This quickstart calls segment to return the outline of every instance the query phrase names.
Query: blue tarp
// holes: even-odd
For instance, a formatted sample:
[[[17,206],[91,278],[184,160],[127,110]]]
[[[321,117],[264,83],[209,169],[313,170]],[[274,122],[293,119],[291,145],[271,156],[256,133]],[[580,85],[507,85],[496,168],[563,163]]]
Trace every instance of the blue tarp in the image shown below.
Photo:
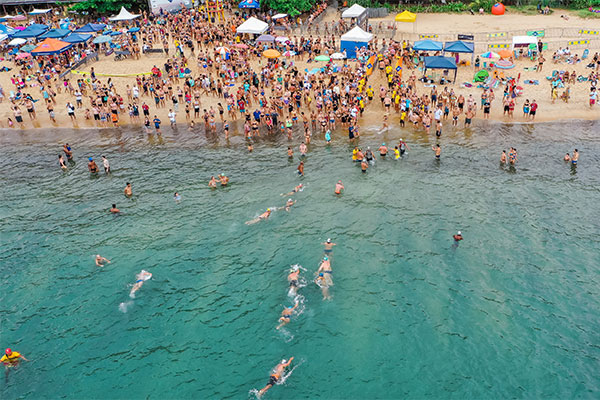
[[[422,40],[420,41],[416,41],[413,46],[413,49],[419,51],[440,51],[444,48],[442,42],[435,41],[431,40]]]
[[[0,24],[0,33],[7,34],[9,35],[17,31],[13,28],[12,27]]]
[[[79,33],[89,33],[101,31],[105,29],[106,25],[104,24],[98,24],[88,23],[80,28],[74,31],[74,32]]]
[[[48,25],[42,24],[32,24],[27,27],[29,28],[42,29],[46,29],[46,30],[50,28]]]
[[[465,53],[473,53],[474,51],[474,42],[454,41],[452,42],[446,42],[444,45],[444,52]]]
[[[71,33],[71,31],[67,29],[52,29],[39,37],[40,39],[51,38],[62,38],[70,33]]]
[[[368,42],[363,42],[345,41],[341,41],[340,48],[340,52],[344,52],[345,49],[346,53],[347,59],[355,59],[356,57],[356,49],[362,48],[368,46]]]
[[[260,4],[259,0],[243,0],[243,1],[239,3],[239,8],[243,8],[258,9],[260,8]]]
[[[71,34],[67,36],[60,40],[70,43],[81,43],[85,42],[91,38],[93,36],[90,34],[85,34],[71,33]]]
[[[427,57],[424,57],[425,69],[451,69],[455,70],[457,67],[455,60],[451,57],[437,56],[431,56]]]
[[[31,27],[29,27],[25,29],[26,30],[16,32],[10,36],[13,38],[32,38],[40,36],[48,30],[46,29]]]

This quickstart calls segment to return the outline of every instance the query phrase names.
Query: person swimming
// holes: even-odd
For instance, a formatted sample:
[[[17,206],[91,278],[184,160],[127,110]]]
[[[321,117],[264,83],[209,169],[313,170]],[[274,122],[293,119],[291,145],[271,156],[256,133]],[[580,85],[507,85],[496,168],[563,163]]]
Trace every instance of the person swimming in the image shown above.
[[[458,231],[457,234],[453,235],[453,239],[457,242],[463,240],[463,237],[461,231]]]
[[[98,253],[95,258],[95,262],[98,267],[103,267],[105,263],[111,263],[111,261],[106,258],[101,256]]]
[[[289,212],[291,207],[295,204],[295,201],[290,198],[289,198],[284,207],[285,211],[287,211]]]
[[[344,189],[344,186],[341,180],[340,180],[336,183],[334,192],[338,195],[341,194]]]
[[[319,273],[315,280],[315,284],[320,287],[321,291],[322,291],[323,299],[324,300],[330,299],[329,288],[328,290],[329,286],[327,283],[325,279],[325,274],[323,273]]]
[[[325,247],[324,251],[327,255],[328,254],[332,252],[332,247],[336,245],[334,242],[333,244],[330,238],[328,238],[326,242],[323,243],[324,247]]]
[[[249,225],[254,224],[261,221],[262,220],[267,220],[271,213],[272,212],[270,208],[267,209],[267,210],[256,218],[248,221],[244,224]]]
[[[298,265],[294,265],[290,271],[288,275],[287,279],[289,283],[289,290],[288,294],[292,296],[296,296],[299,286],[299,278],[300,270]]]
[[[287,324],[291,321],[291,317],[298,306],[300,302],[296,301],[294,306],[286,307],[282,310],[281,315],[281,316],[278,321],[279,325],[275,328],[278,330],[282,327]]]
[[[175,192],[174,195],[174,200],[177,202],[181,201],[181,195],[177,192]]]
[[[142,286],[144,282],[152,278],[152,273],[149,272],[144,270],[140,270],[142,271],[137,275],[136,274],[136,279],[137,279],[132,288],[129,295],[131,298],[135,298],[135,292],[139,290]]]
[[[285,370],[291,363],[294,358],[295,357],[291,357],[288,361],[284,359],[278,364],[274,367],[269,378],[269,380],[266,386],[257,393],[260,398],[263,394],[275,385],[280,380],[281,376]]]
[[[295,188],[290,192],[286,194],[281,194],[283,195],[290,196],[296,193],[303,191],[303,184],[298,184],[300,185],[295,186]]]

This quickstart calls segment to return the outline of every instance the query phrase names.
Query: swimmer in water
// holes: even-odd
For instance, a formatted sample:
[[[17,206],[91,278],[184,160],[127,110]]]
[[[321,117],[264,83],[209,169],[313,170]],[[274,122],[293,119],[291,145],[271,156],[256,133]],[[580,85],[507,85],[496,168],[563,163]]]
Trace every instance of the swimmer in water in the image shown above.
[[[304,176],[304,163],[305,162],[301,161],[297,168],[298,173],[300,176]]]
[[[287,362],[284,358],[281,362],[274,367],[272,371],[268,382],[266,386],[258,392],[258,396],[260,397],[276,384],[285,370],[291,363],[294,358],[295,357],[291,357]]]
[[[458,231],[457,234],[453,235],[453,238],[455,241],[456,242],[463,240],[463,237],[461,231]]]
[[[98,254],[95,258],[95,262],[98,267],[103,267],[105,263],[111,263],[111,261],[106,258],[103,257]]]
[[[256,218],[252,220],[246,222],[245,224],[248,225],[254,224],[261,221],[262,220],[267,220],[271,213],[271,209],[269,207],[267,210]]]
[[[574,149],[571,159],[571,162],[573,166],[577,165],[578,160],[579,156],[578,149]]]
[[[293,151],[291,147],[288,147],[287,152],[288,157],[289,159],[293,159]]]
[[[275,328],[278,330],[282,327],[287,324],[291,321],[291,317],[293,313],[298,306],[299,305],[298,301],[296,301],[294,306],[292,307],[286,307],[282,310],[281,315],[279,319],[279,325]]]
[[[73,157],[73,154],[71,148],[67,142],[63,147],[63,150],[67,158],[67,160],[72,161]]]
[[[220,181],[221,186],[227,186],[228,182],[229,182],[229,178],[223,174],[221,174],[217,177]]]
[[[211,176],[211,178],[208,184],[208,185],[211,189],[215,189],[217,186],[217,182],[214,176]]]
[[[0,358],[0,362],[5,366],[5,377],[8,378],[9,369],[15,367],[19,365],[21,359],[26,361],[30,361],[21,354],[19,352],[13,351],[8,347],[5,351],[5,355]]]
[[[289,196],[292,195],[303,190],[303,184],[299,184],[290,192],[284,195]],[[284,194],[282,194],[283,197]]]
[[[319,273],[315,280],[315,282],[321,289],[323,297],[323,301],[324,300],[330,299],[330,296],[327,283],[325,279],[324,273]]]
[[[322,243],[324,246],[325,247],[324,251],[327,255],[328,254],[332,252],[333,245],[334,247],[336,244],[332,242],[330,238],[328,238],[326,242]]]
[[[567,152],[563,159],[566,163],[567,162],[571,161],[571,158],[569,153]]]
[[[335,191],[334,189],[335,194],[340,195],[344,189],[344,185],[343,185],[341,180],[340,180],[336,183],[335,187]]]
[[[432,146],[432,149],[435,153],[435,158],[436,160],[440,160],[441,156],[441,148],[439,144],[435,145],[437,146]]]
[[[131,290],[129,295],[131,298],[135,298],[135,292],[139,290],[142,286],[145,281],[151,279],[153,275],[149,272],[144,270],[140,270],[142,271],[137,275],[136,276],[136,281]]]
[[[62,169],[65,170],[67,169],[67,167],[64,160],[63,155],[59,155],[58,157],[59,161],[59,164]]]
[[[174,200],[177,202],[181,201],[181,195],[177,192],[175,192],[174,195]]]
[[[368,163],[364,158],[361,162],[361,169],[363,173],[366,173],[368,167],[369,167]]]
[[[506,150],[503,150],[501,155],[500,162],[501,164],[505,164],[507,163],[507,159]]]
[[[299,281],[299,277],[300,271],[299,267],[296,265],[292,267],[292,269],[288,275],[287,279],[289,283],[290,291],[290,295],[295,296],[297,293]]]
[[[116,206],[116,204],[112,204],[112,208],[110,210],[111,213],[115,214],[120,213],[120,211]]]
[[[90,173],[97,173],[98,171],[98,167],[92,157],[89,157],[88,168]]]
[[[127,197],[131,197],[132,195],[132,190],[131,183],[127,182],[124,191],[124,195]]]
[[[286,203],[285,207],[284,207],[286,212],[287,211],[289,212],[291,207],[295,204],[295,201],[290,198]]]

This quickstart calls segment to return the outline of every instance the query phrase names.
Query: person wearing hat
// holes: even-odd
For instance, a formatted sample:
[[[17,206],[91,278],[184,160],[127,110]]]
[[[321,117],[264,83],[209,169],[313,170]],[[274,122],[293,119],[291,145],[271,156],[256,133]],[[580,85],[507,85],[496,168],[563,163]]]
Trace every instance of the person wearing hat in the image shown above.
[[[30,361],[17,351],[13,351],[8,347],[5,351],[5,355],[0,358],[0,362],[4,364],[5,370],[6,375],[8,375],[9,368],[18,366],[21,358],[26,361]]]
[[[385,157],[388,151],[388,148],[387,148],[385,143],[382,143],[378,150],[379,150],[380,155],[381,157]]]
[[[291,317],[296,308],[298,307],[299,303],[300,302],[296,301],[294,306],[284,307],[284,308],[281,313],[281,317],[279,319],[279,325],[275,328],[278,330],[282,327],[287,324],[291,321]]]
[[[344,185],[343,185],[341,180],[340,180],[336,183],[335,188],[335,194],[339,195],[344,189]]]
[[[293,206],[295,203],[295,201],[290,198],[289,198],[284,208],[286,209],[284,210],[289,212],[289,211],[292,205]]]
[[[267,208],[267,210],[256,218],[246,222],[245,224],[248,225],[254,224],[262,220],[267,220],[271,213],[271,209],[269,208]]]
[[[221,175],[218,175],[218,179],[220,180],[221,186],[227,186],[228,182],[229,182],[229,178],[223,174],[219,174]]]
[[[292,357],[288,360],[284,359],[278,364],[274,367],[271,374],[268,382],[266,386],[258,392],[258,396],[261,396],[278,382],[286,368],[290,365],[294,357]]]
[[[91,174],[92,173],[97,173],[98,171],[98,167],[96,163],[94,162],[92,157],[89,157],[88,168]]]
[[[457,242],[463,240],[463,237],[461,231],[458,231],[457,234],[453,235],[453,239]]]
[[[322,243],[325,247],[324,251],[325,251],[326,254],[328,254],[332,252],[332,247],[336,245],[335,243],[332,243],[331,238],[328,238],[326,242]]]

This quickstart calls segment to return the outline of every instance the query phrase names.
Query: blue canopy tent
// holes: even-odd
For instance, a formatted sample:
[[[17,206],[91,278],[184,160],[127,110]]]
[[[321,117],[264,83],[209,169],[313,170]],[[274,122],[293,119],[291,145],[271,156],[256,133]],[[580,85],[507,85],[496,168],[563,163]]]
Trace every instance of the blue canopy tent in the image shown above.
[[[454,78],[455,83],[457,72],[457,66],[455,61],[452,57],[436,56],[429,56],[424,58],[424,63],[425,67],[424,70],[424,74],[426,74],[427,69],[434,69],[453,70],[455,71]]]
[[[259,0],[244,0],[240,2],[238,7],[242,9],[245,8],[254,9],[258,9],[260,8],[260,4]]]
[[[104,30],[106,26],[105,24],[97,24],[89,23],[74,31],[76,33],[92,33]]]
[[[416,41],[413,46],[413,49],[419,51],[441,51],[443,50],[443,46],[442,42],[435,41],[431,40],[422,40],[420,41]]]
[[[0,25],[0,33],[10,35],[16,32],[16,29],[12,28],[12,27],[1,24]]]
[[[51,38],[62,38],[68,35],[71,31],[67,29],[53,29],[39,36],[40,39]]]
[[[444,45],[444,52],[458,53],[472,53],[472,58],[471,62],[473,62],[474,54],[474,42],[468,42],[462,41],[458,41],[446,42]]]
[[[38,28],[29,26],[31,27],[28,27],[24,30],[16,32],[10,36],[13,38],[25,38],[23,39],[39,37],[47,31],[47,28],[41,29],[43,28]]]
[[[356,58],[356,49],[364,47],[367,47],[369,42],[373,39],[373,34],[366,32],[358,26],[356,26],[345,34],[341,36],[340,43],[340,52],[346,52],[346,56],[348,59],[352,59]]]
[[[91,34],[85,34],[71,33],[71,34],[67,36],[62,39],[61,40],[65,42],[74,44],[77,43],[83,43],[89,40],[92,36]]]

